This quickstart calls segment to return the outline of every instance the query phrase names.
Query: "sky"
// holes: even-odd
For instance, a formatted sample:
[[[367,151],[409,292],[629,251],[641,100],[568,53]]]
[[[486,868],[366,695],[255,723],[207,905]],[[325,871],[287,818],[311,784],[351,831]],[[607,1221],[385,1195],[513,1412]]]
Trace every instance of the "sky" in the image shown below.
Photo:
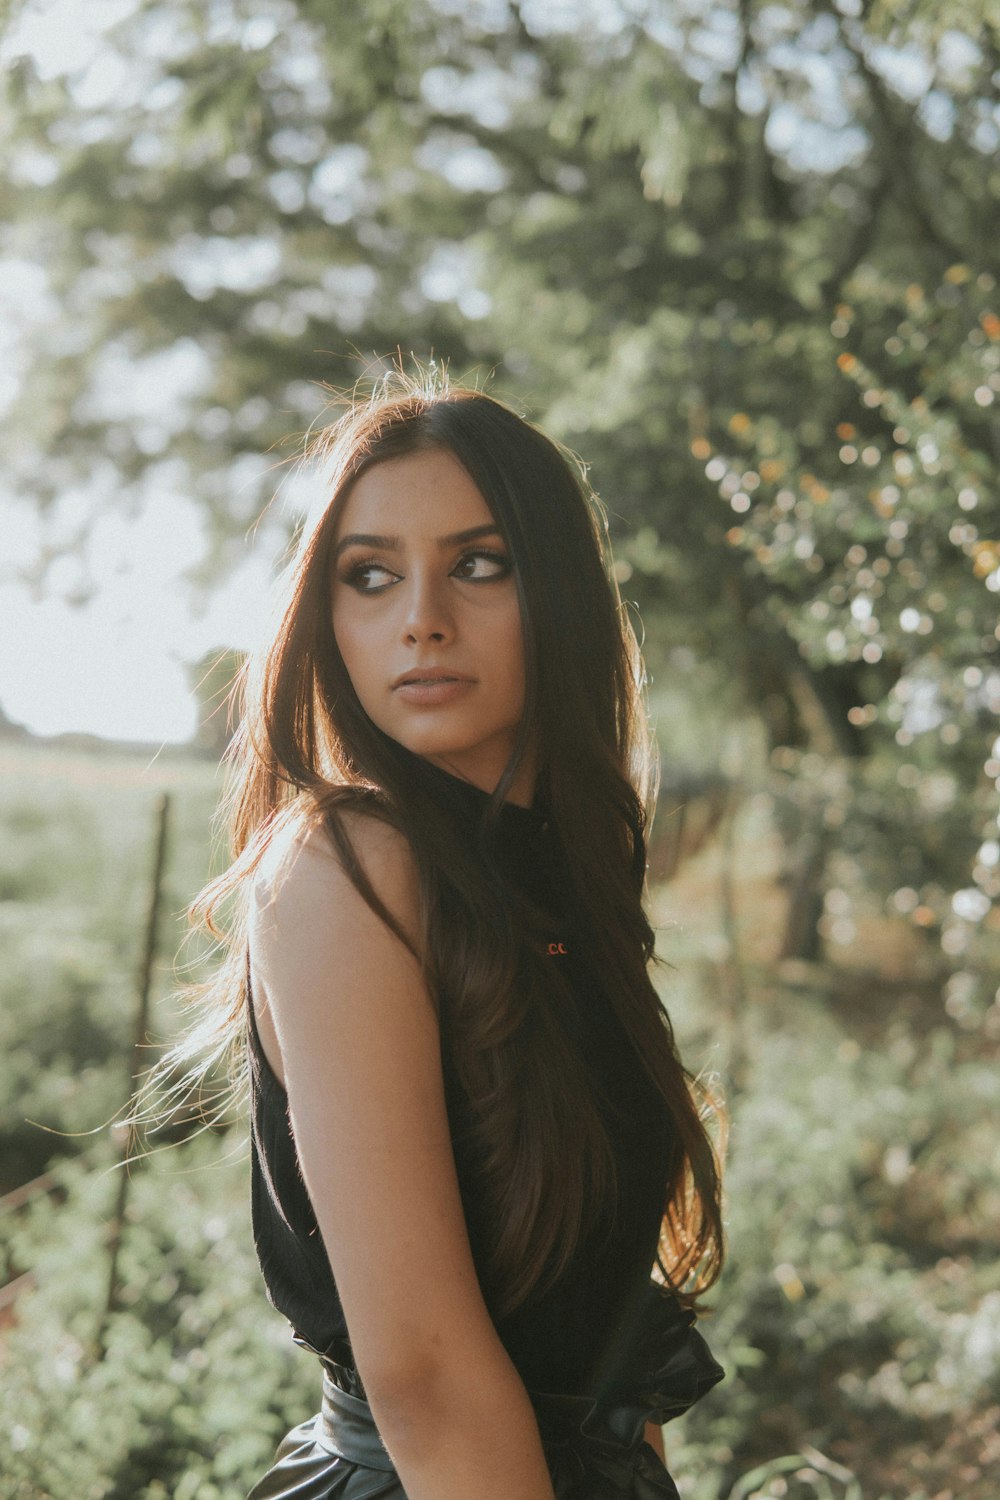
[[[200,612],[183,571],[199,529],[185,517],[178,522],[167,497],[160,497],[134,525],[121,525],[121,569],[109,569],[92,601],[79,606],[52,592],[37,598],[27,585],[15,582],[0,585],[0,618],[4,640],[0,653],[0,706],[8,718],[41,735],[83,731],[111,739],[157,744],[183,742],[192,737],[197,719],[190,664],[223,645],[252,648],[262,628],[271,570],[264,548],[252,549]]]
[[[202,523],[191,505],[162,487],[147,494],[136,517],[105,516],[95,525],[87,524],[87,496],[63,496],[48,533],[82,529],[87,537],[77,556],[57,563],[43,593],[18,577],[37,553],[41,526],[32,506],[8,492],[0,492],[0,706],[7,718],[43,735],[77,730],[116,739],[158,743],[182,742],[193,734],[196,718],[187,664],[216,646],[249,644],[260,624],[261,598],[271,571],[271,560],[251,548],[231,579],[200,615],[185,575],[203,548]],[[48,0],[28,7],[18,45],[40,60],[50,76],[80,67],[100,49],[102,28],[130,8],[127,0]],[[26,320],[45,311],[30,265],[7,265],[0,283],[0,400],[16,376],[15,345]],[[93,592],[87,602],[73,603],[85,592],[74,572],[88,571]]]
[[[208,549],[204,510],[184,494],[181,475],[167,462],[153,466],[143,490],[129,510],[109,506],[98,481],[90,495],[82,489],[64,493],[43,523],[32,504],[0,488],[0,707],[7,718],[42,736],[74,731],[147,744],[180,743],[192,738],[198,713],[192,691],[193,665],[207,653],[229,646],[251,650],[262,632],[270,605],[270,584],[286,533],[279,524],[249,532],[232,568],[208,594],[189,580]],[[75,71],[101,57],[103,29],[134,8],[134,0],[38,0],[26,7],[18,35],[5,35],[3,52],[29,51],[47,77]],[[161,418],[175,396],[197,384],[199,351],[180,348],[167,358],[117,371],[112,350],[102,384],[106,396],[137,425]],[[33,318],[50,316],[42,274],[29,263],[7,259],[0,282],[0,403],[11,395],[17,378],[17,342]],[[29,581],[39,554],[73,542],[48,570],[42,587]]]
[[[295,483],[282,482],[282,502],[267,522],[247,532],[230,567],[209,591],[192,581],[209,548],[205,509],[186,493],[183,470],[168,454],[163,461],[152,465],[138,494],[121,506],[110,503],[99,473],[90,491],[81,486],[64,491],[44,519],[31,501],[0,491],[0,707],[7,718],[41,736],[80,731],[110,739],[159,744],[191,739],[198,720],[191,667],[208,653],[227,647],[254,648],[270,611],[271,580],[288,533],[279,510],[294,506]],[[106,386],[122,412],[138,425],[170,409],[192,372],[182,359],[169,366],[160,361],[136,362]],[[243,479],[267,502],[278,487],[264,456]],[[0,328],[16,294],[16,284],[0,276]],[[41,583],[31,583],[40,556],[58,550]]]

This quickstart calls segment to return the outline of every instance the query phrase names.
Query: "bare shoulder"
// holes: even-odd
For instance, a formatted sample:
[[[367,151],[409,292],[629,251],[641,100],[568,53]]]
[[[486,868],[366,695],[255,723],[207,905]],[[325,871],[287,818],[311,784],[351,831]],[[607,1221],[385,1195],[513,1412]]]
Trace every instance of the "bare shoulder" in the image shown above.
[[[338,810],[339,841],[323,822],[302,818],[289,821],[275,833],[260,863],[252,884],[251,929],[260,937],[265,931],[279,930],[290,920],[299,928],[303,914],[321,915],[326,926],[376,917],[351,874],[351,866],[409,935],[415,937],[418,889],[416,862],[409,841],[394,825],[357,807]]]
[[[297,1047],[315,1047],[318,1032],[343,1023],[352,1011],[374,1017],[392,996],[403,1009],[423,1008],[427,993],[420,961],[419,893],[415,858],[404,834],[380,818],[350,807],[339,814],[340,846],[324,822],[293,819],[277,830],[261,861],[252,884],[248,926],[252,997],[260,1041],[274,1073],[287,1088],[290,1058]],[[372,907],[347,869],[353,863],[398,932]]]

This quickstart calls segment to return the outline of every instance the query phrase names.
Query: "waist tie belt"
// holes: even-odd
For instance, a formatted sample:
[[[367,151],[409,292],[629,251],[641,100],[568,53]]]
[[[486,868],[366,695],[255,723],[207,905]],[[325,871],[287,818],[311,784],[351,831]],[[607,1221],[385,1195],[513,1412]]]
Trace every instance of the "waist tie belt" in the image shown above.
[[[394,1473],[394,1466],[383,1444],[367,1401],[342,1389],[334,1383],[329,1373],[324,1373],[321,1409],[317,1425],[320,1440],[328,1450],[358,1465],[381,1472]]]
[[[591,1403],[585,1398],[536,1395],[533,1399],[544,1449],[558,1500],[662,1500],[680,1500],[674,1482],[656,1454],[640,1438],[628,1443],[615,1433],[613,1422],[594,1422]],[[363,1399],[339,1388],[328,1375],[324,1377],[322,1405],[317,1426],[317,1438],[328,1452],[360,1467],[388,1475],[395,1474],[394,1466],[381,1440],[371,1409]]]
[[[657,1292],[652,1313],[632,1343],[627,1379],[609,1380],[601,1397],[530,1393],[557,1500],[679,1500],[671,1475],[644,1439],[645,1422],[662,1423],[684,1412],[724,1376],[694,1325],[694,1316],[666,1294]],[[326,1361],[321,1409],[315,1435],[324,1449],[364,1468],[389,1475],[395,1472],[355,1372]]]

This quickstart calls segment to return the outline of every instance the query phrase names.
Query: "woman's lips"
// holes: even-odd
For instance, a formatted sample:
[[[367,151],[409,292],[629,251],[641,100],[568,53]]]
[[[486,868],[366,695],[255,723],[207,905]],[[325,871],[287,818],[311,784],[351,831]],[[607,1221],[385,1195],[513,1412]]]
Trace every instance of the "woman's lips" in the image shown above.
[[[434,706],[448,703],[461,696],[474,686],[474,680],[469,678],[437,677],[424,679],[412,678],[399,683],[394,690],[395,695],[402,698],[406,701],[421,706]]]

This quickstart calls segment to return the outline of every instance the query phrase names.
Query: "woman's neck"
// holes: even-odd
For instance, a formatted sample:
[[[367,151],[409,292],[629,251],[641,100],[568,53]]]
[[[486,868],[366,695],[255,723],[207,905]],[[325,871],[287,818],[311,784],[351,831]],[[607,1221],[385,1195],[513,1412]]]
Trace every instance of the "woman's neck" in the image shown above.
[[[537,785],[537,758],[533,749],[529,749],[518,766],[505,795],[504,801],[525,808],[533,807]],[[493,793],[502,773],[502,768],[493,775],[485,774],[478,777],[471,777],[448,764],[447,757],[429,757],[427,762],[456,779],[476,787],[488,795]]]

